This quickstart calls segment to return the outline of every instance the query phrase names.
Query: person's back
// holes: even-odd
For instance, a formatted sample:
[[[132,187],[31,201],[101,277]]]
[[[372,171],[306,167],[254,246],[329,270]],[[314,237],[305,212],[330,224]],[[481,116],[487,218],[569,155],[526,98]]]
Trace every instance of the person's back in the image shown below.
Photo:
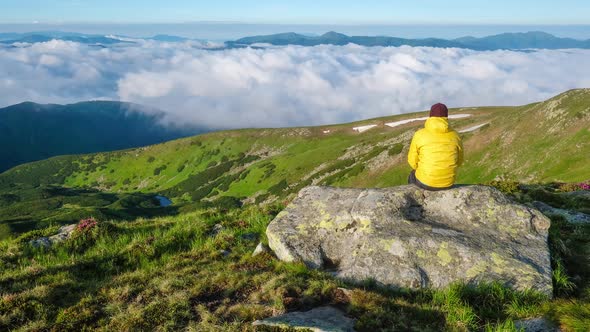
[[[431,109],[430,117],[425,124],[425,128],[416,132],[412,140],[408,157],[408,161],[413,170],[407,182],[415,184],[425,189],[436,190],[451,188],[454,185],[456,177],[456,169],[462,164],[463,158],[463,151],[461,139],[457,133],[449,127],[448,118],[448,110],[444,104],[435,104]]]

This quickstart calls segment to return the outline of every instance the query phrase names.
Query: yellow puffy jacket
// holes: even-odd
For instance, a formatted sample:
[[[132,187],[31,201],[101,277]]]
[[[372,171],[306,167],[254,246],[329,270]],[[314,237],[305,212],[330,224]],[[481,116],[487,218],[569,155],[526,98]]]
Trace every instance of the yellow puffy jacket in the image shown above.
[[[416,178],[425,185],[438,188],[445,188],[453,185],[456,178],[456,168],[462,164],[463,160],[463,149],[461,139],[455,130],[449,128],[448,118],[438,117],[432,117],[426,120],[424,129],[421,129],[415,133],[411,143],[408,158],[409,165],[416,171]]]

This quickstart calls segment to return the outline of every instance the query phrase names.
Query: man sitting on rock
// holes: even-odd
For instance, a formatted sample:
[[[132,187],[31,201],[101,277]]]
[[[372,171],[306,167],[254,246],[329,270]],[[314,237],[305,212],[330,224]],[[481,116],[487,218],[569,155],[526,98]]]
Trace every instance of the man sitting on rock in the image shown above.
[[[449,127],[448,118],[448,108],[443,104],[439,103],[432,106],[430,112],[430,118],[425,121],[425,128],[421,129],[414,134],[409,150],[408,161],[413,170],[408,177],[408,183],[413,184],[423,189],[430,190],[442,190],[451,188],[454,185],[456,177],[456,169],[463,163],[463,151],[461,139],[455,130]]]

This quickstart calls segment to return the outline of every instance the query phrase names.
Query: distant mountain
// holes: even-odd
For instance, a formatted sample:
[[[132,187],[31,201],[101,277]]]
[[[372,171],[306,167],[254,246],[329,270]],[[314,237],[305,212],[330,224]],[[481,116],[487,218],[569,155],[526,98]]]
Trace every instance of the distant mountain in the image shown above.
[[[0,34],[0,43],[6,44],[23,43],[36,43],[47,42],[53,40],[59,40],[75,42],[86,44],[92,44],[109,45],[123,43],[132,43],[132,42],[110,37],[98,35],[88,35],[76,33],[54,32],[35,32],[31,33],[20,34],[8,33]]]
[[[359,122],[317,127],[269,129],[246,129],[216,132],[121,152],[105,152],[89,155],[64,156],[19,166],[0,175],[0,196],[6,190],[12,190],[11,184],[52,185],[83,188],[88,187],[114,193],[159,193],[175,201],[196,202],[228,196],[259,202],[289,194],[295,195],[300,189],[311,184],[330,185],[349,187],[386,187],[405,183],[410,170],[406,160],[407,152],[413,133],[424,124],[423,119],[428,113],[421,112],[366,120]],[[459,171],[458,183],[480,183],[501,179],[532,183],[557,181],[566,182],[584,181],[590,178],[587,156],[590,152],[590,109],[590,88],[569,91],[544,102],[514,107],[477,107],[452,110],[451,124],[461,133],[466,150],[465,164]],[[86,128],[66,135],[70,141],[81,139],[89,135]],[[98,136],[112,136],[108,127],[98,124]],[[74,125],[69,125],[62,130],[73,130]],[[15,144],[9,141],[3,149]],[[122,124],[113,131],[122,131]],[[24,142],[25,136],[14,142]],[[47,135],[46,140],[54,139],[51,135]],[[59,125],[65,120],[56,120]]]
[[[569,38],[560,38],[544,32],[535,31],[524,33],[506,33],[479,38],[470,36],[463,37],[450,40],[437,38],[412,39],[384,36],[350,36],[332,31],[319,36],[292,32],[269,35],[245,37],[234,41],[226,41],[225,48],[260,47],[255,44],[267,44],[279,46],[294,45],[304,46],[331,45],[346,45],[350,43],[365,46],[386,46],[397,47],[401,46],[455,48],[460,48],[484,51],[504,49],[513,50],[536,49],[560,49],[573,48],[590,49],[590,40],[580,40]],[[10,45],[16,43],[32,43],[47,42],[55,39],[91,45],[99,45],[106,46],[124,43],[131,44],[135,43],[142,39],[164,42],[184,42],[194,40],[189,38],[163,34],[145,38],[92,35],[70,32],[50,31],[19,33],[0,33],[0,44]]]
[[[479,50],[518,49],[552,49],[577,48],[590,49],[590,40],[579,40],[568,38],[560,38],[544,32],[508,33],[479,38],[469,36],[451,40],[434,38],[418,39],[409,39],[381,36],[349,36],[335,32],[329,32],[320,36],[310,36],[293,33],[283,33],[271,35],[246,37],[234,41],[226,42],[226,46],[232,48],[243,47],[257,44],[315,46],[324,44],[335,45],[345,45],[351,43],[363,46],[402,46],[451,47]]]
[[[0,33],[0,41],[5,40],[15,39],[19,37],[21,35],[17,33]]]
[[[146,39],[148,39],[157,41],[168,42],[184,42],[189,40],[191,39],[183,37],[168,35],[156,35],[154,36]]]
[[[143,38],[112,35],[105,36],[101,35],[92,35],[72,32],[50,31],[39,31],[41,32],[17,33],[0,33],[0,44],[29,43],[34,43],[47,42],[53,40],[59,40],[76,42],[84,44],[99,45],[110,45],[123,43],[132,44],[141,39],[148,40],[153,40],[163,42],[183,42],[197,39],[193,39],[182,37],[162,34]]]
[[[362,36],[349,36],[335,32],[329,32],[320,36],[311,36],[292,33],[285,33],[263,36],[246,37],[235,41],[226,42],[227,47],[241,47],[256,44],[287,45],[314,46],[323,44],[338,45],[345,45],[351,43],[366,46],[400,46],[404,45],[415,46],[448,47],[463,47],[464,45],[457,42],[441,39],[434,38],[424,39],[408,39],[393,37],[378,36],[374,37]]]
[[[544,32],[528,32],[526,33],[506,33],[480,38],[466,37],[453,40],[466,45],[470,48],[492,50],[497,49],[545,49],[590,48],[590,40],[579,40],[568,38],[560,38]]]
[[[143,112],[131,111],[131,104],[105,101],[94,101],[67,105],[44,105],[28,102],[0,109],[0,172],[20,164],[60,155],[86,153],[124,149],[149,145],[187,136],[205,132],[203,128],[169,128],[160,124],[161,115],[149,115]],[[140,107],[134,104],[134,108]]]

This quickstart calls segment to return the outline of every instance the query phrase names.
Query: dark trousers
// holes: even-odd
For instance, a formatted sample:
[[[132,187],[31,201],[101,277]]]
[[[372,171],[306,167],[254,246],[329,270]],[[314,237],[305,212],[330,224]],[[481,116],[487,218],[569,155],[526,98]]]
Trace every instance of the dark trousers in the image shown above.
[[[408,177],[408,184],[412,184],[418,186],[419,188],[431,191],[437,191],[444,190],[452,188],[452,185],[451,187],[439,188],[429,186],[425,184],[424,184],[417,179],[415,175],[416,170],[412,170]]]

